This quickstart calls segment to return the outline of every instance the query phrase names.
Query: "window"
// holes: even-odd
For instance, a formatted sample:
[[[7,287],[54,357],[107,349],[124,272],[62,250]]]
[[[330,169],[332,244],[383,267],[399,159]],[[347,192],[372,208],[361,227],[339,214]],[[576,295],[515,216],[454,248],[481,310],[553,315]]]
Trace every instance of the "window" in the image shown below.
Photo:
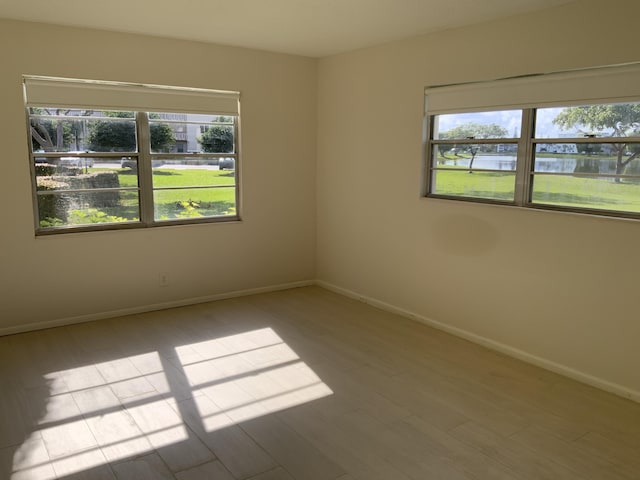
[[[522,111],[503,111],[460,114],[437,115],[433,117],[433,139],[431,143],[431,155],[434,160],[431,172],[431,192],[438,195],[488,199],[511,202],[515,200],[515,183],[519,134],[522,115]],[[466,178],[470,172],[474,176]]]
[[[640,77],[640,68],[628,66],[538,77],[491,82],[484,84],[427,89],[426,196],[442,198],[596,214],[640,218],[640,90],[636,86]]]
[[[238,145],[239,113],[237,93],[206,90],[134,85],[34,77],[26,77],[25,81],[31,165],[33,178],[36,232],[41,234],[101,229],[144,227],[177,224],[238,220]]]

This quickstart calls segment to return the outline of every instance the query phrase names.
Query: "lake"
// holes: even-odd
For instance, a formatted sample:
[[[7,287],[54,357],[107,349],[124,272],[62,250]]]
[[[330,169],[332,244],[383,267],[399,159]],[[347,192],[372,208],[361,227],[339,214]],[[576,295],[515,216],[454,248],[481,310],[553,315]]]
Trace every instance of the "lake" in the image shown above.
[[[615,174],[615,167],[616,163],[614,159],[594,156],[593,158],[576,158],[569,156],[564,156],[560,157],[544,157],[536,158],[535,172],[540,172],[563,173],[575,173],[577,166],[581,172],[611,174]],[[473,164],[474,169],[483,169],[513,171],[516,169],[516,158],[511,155],[477,155]],[[443,159],[439,156],[438,161],[438,167],[449,166],[468,167],[470,162],[470,158],[451,158]]]

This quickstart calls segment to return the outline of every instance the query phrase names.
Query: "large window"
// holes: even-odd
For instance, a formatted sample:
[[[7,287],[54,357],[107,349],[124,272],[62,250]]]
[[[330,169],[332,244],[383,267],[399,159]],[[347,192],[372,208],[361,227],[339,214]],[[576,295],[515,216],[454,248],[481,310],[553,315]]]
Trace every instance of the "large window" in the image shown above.
[[[520,79],[458,88],[431,89],[427,94],[426,196],[450,199],[640,218],[640,90],[629,80],[640,74],[636,67],[611,69],[531,80]],[[593,83],[585,89],[585,97],[612,101],[581,101],[569,87],[582,77]],[[624,96],[617,97],[617,85],[625,88]],[[625,94],[630,90],[638,90],[634,102],[632,96]],[[488,108],[490,103],[510,108]],[[468,101],[470,106],[467,111],[463,103]],[[563,94],[569,97],[566,102],[562,102]],[[600,81],[603,76],[612,82]],[[545,102],[544,95],[552,97]],[[430,108],[432,98],[435,107]]]
[[[29,77],[25,79],[31,165],[33,177],[36,232],[41,234],[83,230],[142,227],[175,224],[238,220],[238,93],[190,89],[105,83]]]

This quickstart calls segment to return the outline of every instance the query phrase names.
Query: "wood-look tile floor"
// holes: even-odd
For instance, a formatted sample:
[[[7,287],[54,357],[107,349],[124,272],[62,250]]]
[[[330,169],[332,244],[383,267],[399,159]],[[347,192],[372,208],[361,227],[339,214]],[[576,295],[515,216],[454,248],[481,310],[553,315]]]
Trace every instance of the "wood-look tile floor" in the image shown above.
[[[553,479],[640,479],[640,405],[506,357],[473,344],[316,287],[309,287],[4,337],[0,337],[0,479],[238,480]]]

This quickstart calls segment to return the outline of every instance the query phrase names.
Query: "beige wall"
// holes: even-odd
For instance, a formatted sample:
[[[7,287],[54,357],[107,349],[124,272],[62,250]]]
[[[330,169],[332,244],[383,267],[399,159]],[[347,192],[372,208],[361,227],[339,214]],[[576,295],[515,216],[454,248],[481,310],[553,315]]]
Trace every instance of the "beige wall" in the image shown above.
[[[637,45],[637,20],[640,16],[640,3],[636,0],[582,1],[548,11],[430,35],[320,60],[318,83],[318,279],[498,343],[599,380],[601,384],[609,382],[640,395],[640,319],[637,302],[640,270],[640,226],[639,222],[481,205],[420,198],[423,90],[426,85],[455,83],[640,60]]]
[[[2,214],[0,237],[0,332],[32,324],[280,284],[315,278],[315,211],[316,60],[306,58],[157,38],[7,21],[0,21],[0,130],[2,134],[0,203]],[[21,74],[45,75],[234,90],[242,92],[242,207],[244,222],[67,235],[35,238],[21,82]],[[158,272],[168,273],[171,286],[159,288]]]

